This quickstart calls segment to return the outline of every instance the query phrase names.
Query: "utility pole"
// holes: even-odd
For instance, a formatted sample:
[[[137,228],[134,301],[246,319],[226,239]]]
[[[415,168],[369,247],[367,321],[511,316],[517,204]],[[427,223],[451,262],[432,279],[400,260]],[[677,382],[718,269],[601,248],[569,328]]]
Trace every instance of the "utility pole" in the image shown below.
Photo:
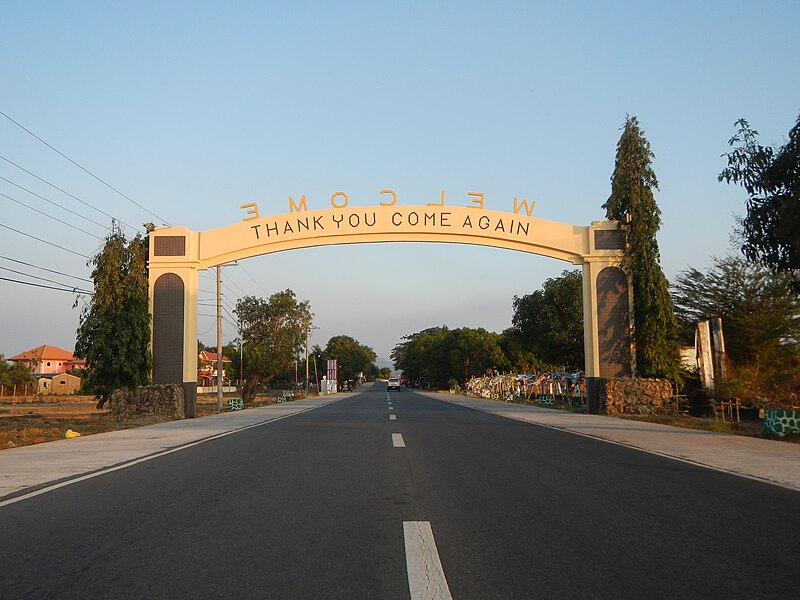
[[[314,369],[315,373],[316,385],[317,395],[320,396],[319,379],[317,368],[317,355],[313,355],[314,363]]]
[[[310,331],[313,329],[319,329],[316,327],[312,327],[309,322],[307,326],[307,332],[305,350],[306,367],[305,382],[305,395],[308,396],[309,378],[309,343]],[[316,368],[316,362],[315,364],[315,370]]]
[[[221,265],[216,265],[216,272],[217,296],[217,311],[216,315],[217,319],[217,387],[216,410],[221,411],[223,394],[222,390],[223,382],[222,357],[222,311],[221,288]]]
[[[309,377],[309,350],[308,352],[309,341],[310,329],[307,328],[307,332],[305,350],[306,373],[305,374],[304,390],[305,396],[308,397]]]
[[[217,300],[217,310],[216,314],[217,322],[217,387],[216,410],[220,411],[222,407],[223,391],[222,344],[222,304],[221,281],[221,268],[224,266],[237,266],[238,263],[234,262],[233,263],[221,264],[216,266]]]

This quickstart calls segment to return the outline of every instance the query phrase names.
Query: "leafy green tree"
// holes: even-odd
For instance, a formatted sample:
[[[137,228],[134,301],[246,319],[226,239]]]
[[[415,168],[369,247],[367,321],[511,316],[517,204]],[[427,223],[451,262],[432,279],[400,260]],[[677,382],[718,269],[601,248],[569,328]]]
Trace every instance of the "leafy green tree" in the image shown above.
[[[654,156],[636,118],[629,115],[618,143],[614,169],[611,179],[611,194],[603,207],[609,220],[618,220],[620,227],[627,227],[627,243],[623,254],[622,267],[627,274],[633,290],[634,324],[632,335],[635,351],[635,373],[639,376],[677,378],[679,370],[674,309],[667,280],[660,266],[660,254],[656,236],[661,224],[661,212],[654,199],[653,190],[658,190],[658,182],[650,163]]]
[[[460,328],[451,330],[445,338],[445,348],[450,361],[450,368],[447,373],[442,375],[445,382],[455,379],[465,383],[473,376],[482,375],[505,363],[505,358],[500,347],[500,336],[483,328]]]
[[[15,362],[10,366],[1,353],[0,355],[0,385],[7,386],[16,386],[28,385],[34,382],[32,375],[32,370],[30,366],[20,362]]]
[[[758,132],[752,129],[746,119],[739,119],[735,124],[739,129],[729,141],[732,151],[726,154],[728,165],[718,176],[718,180],[742,185],[747,193],[747,214],[741,222],[744,241],[742,248],[744,255],[776,271],[793,273],[795,292],[800,289],[800,188],[800,115],[789,133],[789,141],[779,149],[762,146],[757,142]]]
[[[509,327],[501,333],[499,344],[502,352],[506,359],[503,368],[511,371],[515,373],[536,373],[545,370],[549,370],[549,365],[542,361],[531,348],[531,344],[516,327]]]
[[[763,380],[785,377],[796,370],[800,356],[800,303],[792,290],[792,276],[787,273],[774,273],[767,268],[742,257],[727,256],[714,259],[712,267],[705,273],[691,267],[679,274],[673,287],[673,295],[679,321],[687,330],[693,332],[695,323],[716,317],[722,318],[726,351],[736,369],[744,369]]]
[[[222,351],[223,356],[231,360],[231,362],[224,366],[227,379],[232,382],[237,382],[240,374],[240,348],[238,342],[229,342],[223,346]],[[217,351],[215,349],[211,351]]]
[[[376,377],[380,379],[387,379],[391,377],[391,369],[387,367],[382,367],[384,368],[380,368],[376,374]]]
[[[425,380],[434,387],[440,382],[444,382],[448,379],[443,375],[449,372],[449,362],[444,349],[444,342],[449,330],[446,326],[429,328],[403,337],[403,341],[396,345],[392,351],[391,356],[395,369],[402,371],[405,378]]]
[[[128,242],[118,227],[114,227],[100,251],[91,261],[93,268],[94,295],[82,311],[76,340],[75,355],[86,360],[84,387],[98,398],[98,408],[102,407],[117,388],[132,388],[148,384],[152,362],[149,346],[150,338],[150,318],[148,302],[148,274],[147,269],[148,247],[147,239],[138,234]]]
[[[565,270],[560,277],[547,279],[544,283],[542,289],[520,297],[514,297],[512,323],[520,334],[520,339],[533,354],[551,367],[559,369],[565,367],[572,370],[582,369],[584,365],[583,294],[583,280],[581,272],[573,270]]]
[[[324,360],[338,359],[339,376],[342,381],[349,380],[357,380],[362,373],[367,375],[376,371],[374,363],[377,356],[372,348],[361,344],[352,337],[345,335],[338,335],[329,339],[325,349],[321,354]]]
[[[242,391],[242,396],[245,403],[250,404],[260,389],[278,375],[293,367],[296,360],[305,347],[306,334],[312,323],[309,301],[298,302],[293,291],[288,289],[270,296],[268,300],[249,296],[239,299],[235,310],[240,324],[240,335],[244,343],[243,347],[245,375],[246,382]]]
[[[393,348],[392,357],[396,369],[401,370],[406,378],[424,380],[434,387],[445,387],[450,380],[465,381],[474,375],[483,375],[488,371],[505,363],[505,358],[500,347],[501,336],[481,328],[476,329],[466,328],[452,329],[442,326],[427,329],[404,337],[402,342]]]

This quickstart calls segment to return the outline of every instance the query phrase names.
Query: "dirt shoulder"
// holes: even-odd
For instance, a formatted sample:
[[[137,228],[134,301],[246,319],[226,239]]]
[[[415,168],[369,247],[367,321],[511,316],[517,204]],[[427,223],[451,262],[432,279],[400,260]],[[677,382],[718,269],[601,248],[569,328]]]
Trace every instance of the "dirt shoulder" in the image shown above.
[[[10,448],[52,441],[65,438],[69,430],[79,433],[81,436],[133,428],[165,422],[172,419],[166,417],[149,415],[137,417],[123,422],[116,420],[107,409],[96,409],[96,398],[89,396],[47,396],[38,398],[33,403],[30,397],[13,401],[3,397],[0,402],[0,450]],[[198,417],[216,413],[216,399],[212,397],[200,397],[198,401]],[[275,403],[275,394],[266,394],[256,399],[255,406],[263,406]]]

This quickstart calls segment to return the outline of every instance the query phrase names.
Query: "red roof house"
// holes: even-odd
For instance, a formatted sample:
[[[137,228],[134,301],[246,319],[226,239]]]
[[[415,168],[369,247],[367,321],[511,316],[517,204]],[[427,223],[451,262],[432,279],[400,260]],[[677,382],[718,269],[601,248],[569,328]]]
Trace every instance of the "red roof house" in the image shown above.
[[[218,356],[216,352],[204,350],[199,353],[200,365],[198,369],[198,385],[203,386],[210,386],[217,381],[217,361]],[[226,379],[225,365],[232,363],[231,359],[222,355],[223,373],[223,380]]]
[[[54,374],[65,373],[70,369],[83,367],[86,362],[82,359],[78,359],[73,353],[54,346],[44,345],[6,359],[15,362],[21,362],[30,366],[33,370],[33,375],[42,374]]]

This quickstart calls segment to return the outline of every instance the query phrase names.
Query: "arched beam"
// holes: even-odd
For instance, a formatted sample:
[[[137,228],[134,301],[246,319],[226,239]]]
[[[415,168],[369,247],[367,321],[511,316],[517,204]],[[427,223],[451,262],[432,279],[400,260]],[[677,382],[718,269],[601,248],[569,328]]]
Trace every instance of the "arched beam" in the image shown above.
[[[614,348],[629,342],[603,339],[604,347],[600,347],[599,327],[604,318],[598,311],[598,276],[605,268],[619,266],[625,239],[616,222],[600,221],[587,226],[575,226],[530,217],[526,214],[507,213],[472,207],[434,206],[347,207],[312,211],[304,210],[276,216],[248,218],[240,223],[204,232],[192,232],[185,227],[160,228],[150,233],[150,293],[152,314],[155,283],[163,274],[176,273],[184,283],[183,346],[183,385],[188,395],[196,397],[196,356],[197,272],[230,261],[289,250],[329,245],[392,242],[428,242],[478,245],[530,253],[566,261],[583,267],[584,287],[584,319],[587,381],[596,382],[614,357],[605,347]],[[624,291],[613,296],[621,308]],[[187,401],[187,416],[194,416],[188,408],[193,400]],[[615,277],[615,285],[622,286],[621,277]]]

